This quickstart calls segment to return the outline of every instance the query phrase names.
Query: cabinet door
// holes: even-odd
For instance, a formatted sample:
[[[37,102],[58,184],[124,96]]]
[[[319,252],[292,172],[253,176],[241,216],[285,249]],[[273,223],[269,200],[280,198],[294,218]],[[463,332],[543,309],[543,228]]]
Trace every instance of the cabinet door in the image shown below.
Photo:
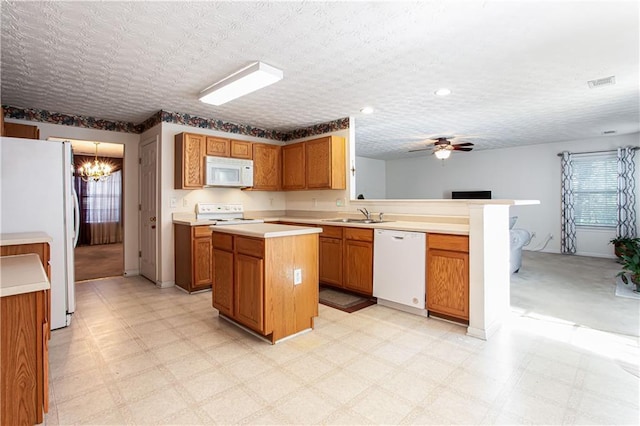
[[[206,137],[206,155],[210,156],[229,157],[230,155],[230,141],[229,139],[214,137]]]
[[[231,140],[231,157],[235,158],[246,159],[252,160],[253,156],[251,142]]]
[[[372,295],[373,283],[373,244],[370,242],[350,240],[345,240],[344,253],[344,287],[353,291],[368,295]]]
[[[307,188],[322,189],[327,189],[331,188],[331,137],[305,142],[305,156],[310,160],[306,164],[306,184]]]
[[[203,187],[204,183],[204,167],[205,145],[205,136],[201,135],[182,133],[175,136],[175,179],[174,183],[175,189],[198,189]]]
[[[242,254],[236,254],[235,259],[235,264],[234,309],[235,314],[234,318],[238,321],[254,330],[262,333],[264,326],[264,297],[263,290],[264,286],[263,267],[264,262],[262,258],[258,258]]]
[[[254,143],[252,148],[253,150],[254,172],[254,181],[253,190],[279,190],[281,185],[281,147],[277,145]]]
[[[345,163],[345,143],[343,138],[332,136],[305,142],[306,168],[306,187],[309,189],[346,189]]]
[[[305,189],[305,150],[303,142],[282,147],[283,175],[282,189],[287,190]]]
[[[342,257],[343,245],[341,239],[333,238],[319,237],[319,282],[341,287],[342,285]]]
[[[427,257],[427,306],[428,310],[465,320],[469,319],[469,298],[468,294],[469,282],[469,258],[468,253],[436,249],[429,249]]]
[[[219,310],[222,314],[233,317],[233,258],[233,253],[226,251],[217,249],[213,249],[213,270],[214,280],[212,288],[212,303],[213,307]]]
[[[194,238],[193,243],[193,260],[192,258],[193,266],[193,287],[204,286],[208,287],[212,282],[212,260],[211,256],[212,250],[212,245],[211,236],[203,237]]]

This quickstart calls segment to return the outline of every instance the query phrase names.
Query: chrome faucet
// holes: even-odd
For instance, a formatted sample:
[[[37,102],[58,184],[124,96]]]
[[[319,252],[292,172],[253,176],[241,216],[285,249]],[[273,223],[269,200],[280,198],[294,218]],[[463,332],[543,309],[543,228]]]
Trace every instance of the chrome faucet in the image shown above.
[[[367,220],[371,220],[371,214],[366,208],[358,209],[358,211],[359,211],[365,216]]]
[[[383,220],[384,213],[383,212],[379,212],[379,222],[382,222]]]

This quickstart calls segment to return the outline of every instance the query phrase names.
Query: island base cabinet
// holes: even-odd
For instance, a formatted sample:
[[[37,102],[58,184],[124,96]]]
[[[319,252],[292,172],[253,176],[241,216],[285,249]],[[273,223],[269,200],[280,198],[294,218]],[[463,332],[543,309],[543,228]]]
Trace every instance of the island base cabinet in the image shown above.
[[[265,337],[273,343],[279,340],[305,330],[313,328],[313,320],[318,314],[318,234],[310,234],[261,239],[214,232],[212,237],[213,245],[213,272],[214,278],[212,304],[223,315]],[[302,279],[300,283],[294,283],[294,272],[297,268],[301,270]]]
[[[223,314],[228,316],[232,316],[234,311],[233,288],[234,284],[234,279],[233,275],[234,265],[233,252],[213,248],[213,268],[215,272],[215,276],[214,283],[212,287],[213,306]]]
[[[0,330],[1,424],[6,425],[30,425],[43,423],[43,412],[47,411],[48,396],[44,392],[48,390],[47,380],[48,364],[47,346],[48,324],[45,315],[46,296],[44,291],[38,291],[0,298],[1,320]]]
[[[264,327],[264,295],[263,259],[242,254],[237,254],[235,263],[236,269],[235,301],[234,308],[236,320],[252,329],[264,334],[267,331]]]

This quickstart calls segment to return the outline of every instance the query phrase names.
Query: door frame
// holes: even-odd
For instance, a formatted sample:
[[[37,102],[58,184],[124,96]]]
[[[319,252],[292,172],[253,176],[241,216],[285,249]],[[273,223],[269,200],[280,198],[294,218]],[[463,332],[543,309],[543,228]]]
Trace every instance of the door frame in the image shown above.
[[[159,266],[159,251],[158,246],[160,239],[160,228],[157,224],[157,228],[155,251],[155,268],[154,279],[152,280],[142,274],[142,258],[141,254],[142,250],[142,236],[143,232],[142,213],[143,185],[142,184],[142,151],[147,145],[155,144],[155,150],[156,154],[155,163],[155,186],[156,190],[155,217],[159,219],[159,209],[160,191],[158,167],[159,157],[160,138],[158,134],[141,142],[140,145],[138,160],[139,165],[138,170],[138,187],[139,191],[138,210],[138,245],[139,249],[138,264],[140,275],[160,286],[161,283],[158,276]],[[156,224],[160,222],[156,219]]]

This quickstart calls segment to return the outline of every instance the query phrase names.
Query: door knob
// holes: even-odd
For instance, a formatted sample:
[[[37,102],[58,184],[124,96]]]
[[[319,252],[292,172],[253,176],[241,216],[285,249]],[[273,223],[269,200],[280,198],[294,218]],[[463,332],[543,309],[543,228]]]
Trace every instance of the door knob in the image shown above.
[[[151,222],[155,222],[156,221],[156,217],[154,216],[155,217],[151,217],[150,220]]]

